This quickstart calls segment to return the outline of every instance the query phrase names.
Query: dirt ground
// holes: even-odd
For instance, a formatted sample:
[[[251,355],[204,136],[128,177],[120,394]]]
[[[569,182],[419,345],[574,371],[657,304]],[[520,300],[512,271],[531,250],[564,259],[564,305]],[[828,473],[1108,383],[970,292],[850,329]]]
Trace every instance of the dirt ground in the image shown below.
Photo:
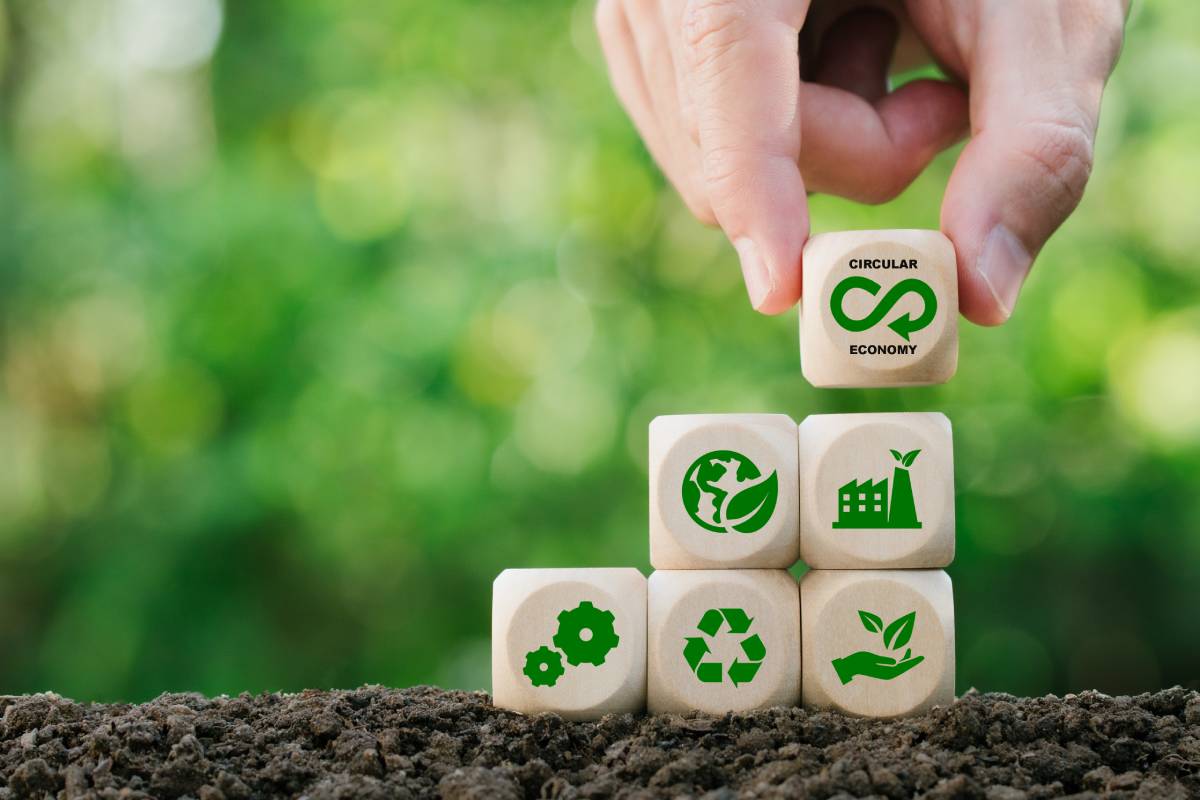
[[[445,796],[449,798],[736,797],[975,797],[1003,800],[1071,795],[1149,798],[1200,798],[1200,693],[1177,688],[1133,697],[1110,697],[1096,693],[1029,699],[996,694],[969,694],[951,706],[908,720],[881,723],[788,707],[726,717],[613,715],[595,723],[570,723],[552,715],[525,717],[493,708],[486,693],[445,692],[428,686],[404,690],[364,687],[358,690],[209,699],[193,694],[165,695],[143,705],[83,705],[48,694],[0,699],[0,798],[191,797],[204,799],[299,796],[318,798]]]

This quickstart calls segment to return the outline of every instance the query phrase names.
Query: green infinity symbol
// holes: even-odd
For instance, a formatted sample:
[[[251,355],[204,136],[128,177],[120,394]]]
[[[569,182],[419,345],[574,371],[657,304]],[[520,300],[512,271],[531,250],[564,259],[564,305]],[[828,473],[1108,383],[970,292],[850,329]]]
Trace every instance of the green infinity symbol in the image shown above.
[[[880,284],[866,276],[852,275],[838,282],[831,295],[830,304],[833,317],[843,329],[853,332],[865,331],[877,325],[893,308],[902,297],[910,292],[919,295],[924,301],[923,311],[915,320],[908,312],[890,322],[887,326],[908,342],[910,334],[926,327],[934,320],[937,310],[937,298],[931,287],[920,279],[910,278],[899,281],[884,295],[866,317],[855,319],[847,315],[842,307],[846,294],[855,289],[861,289],[874,296],[878,294],[881,288]]]

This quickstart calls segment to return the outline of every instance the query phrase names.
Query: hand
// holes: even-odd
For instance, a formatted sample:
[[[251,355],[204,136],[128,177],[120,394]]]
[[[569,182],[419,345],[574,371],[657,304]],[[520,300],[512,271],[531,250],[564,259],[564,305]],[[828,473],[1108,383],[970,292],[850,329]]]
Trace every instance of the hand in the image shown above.
[[[908,671],[923,661],[924,656],[908,657],[900,661],[893,658],[865,651],[859,651],[843,658],[833,660],[832,664],[843,686],[859,675],[884,680],[890,680]]]
[[[597,23],[615,89],[655,159],[699,220],[720,225],[738,252],[752,306],[768,314],[784,311],[800,299],[800,255],[809,231],[806,191],[822,191],[869,203],[886,202],[905,188],[937,153],[971,132],[945,192],[940,223],[958,252],[961,313],[979,324],[998,324],[1009,317],[1035,254],[1078,204],[1090,173],[1102,89],[1119,53],[1127,0],[1062,0],[1058,2],[1015,3],[1010,0],[906,0],[901,15],[935,58],[961,84],[921,79],[887,93],[886,74],[899,30],[895,18],[880,10],[858,9],[834,22],[811,53],[797,43],[810,6],[808,0],[598,0]]]

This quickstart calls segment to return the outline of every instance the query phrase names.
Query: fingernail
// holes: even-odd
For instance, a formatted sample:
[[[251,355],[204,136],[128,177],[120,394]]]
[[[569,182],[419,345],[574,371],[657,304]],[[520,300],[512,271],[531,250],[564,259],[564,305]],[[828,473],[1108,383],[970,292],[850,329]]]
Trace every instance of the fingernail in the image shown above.
[[[774,288],[774,284],[770,272],[761,256],[758,248],[750,238],[740,238],[734,241],[735,248],[738,253],[745,282],[752,307],[756,309],[760,308]]]
[[[1005,226],[1001,224],[995,226],[986,237],[975,268],[1007,321],[1015,306],[1019,293],[1031,267],[1032,257],[1016,236]]]

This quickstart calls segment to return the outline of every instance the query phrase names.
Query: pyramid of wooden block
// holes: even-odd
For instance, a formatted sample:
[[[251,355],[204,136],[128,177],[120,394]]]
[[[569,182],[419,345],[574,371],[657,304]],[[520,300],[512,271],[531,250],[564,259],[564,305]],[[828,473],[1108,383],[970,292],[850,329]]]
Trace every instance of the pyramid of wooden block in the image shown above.
[[[493,692],[495,705],[523,712],[553,711],[578,720],[631,711],[727,713],[797,703],[869,717],[895,717],[954,700],[954,618],[951,579],[942,571],[954,558],[955,534],[952,434],[949,419],[938,413],[812,415],[799,424],[782,414],[702,414],[657,417],[649,426],[649,581],[633,569],[506,570],[494,582],[492,641]],[[803,372],[816,386],[900,386],[944,381],[954,373],[957,355],[957,289],[953,246],[937,231],[862,231],[814,236],[805,251],[802,345]],[[797,585],[789,570],[800,558],[811,568]]]
[[[660,416],[650,424],[650,558],[655,570],[648,581],[634,569],[506,569],[494,584],[492,648],[494,703],[525,713],[551,711],[579,720],[632,711],[720,713],[799,703],[861,716],[888,717],[914,713],[953,700],[955,663],[952,586],[943,570],[954,556],[953,446],[949,420],[937,413],[811,415],[798,426],[786,415],[760,414]],[[788,570],[800,556],[810,568],[798,585]]]

